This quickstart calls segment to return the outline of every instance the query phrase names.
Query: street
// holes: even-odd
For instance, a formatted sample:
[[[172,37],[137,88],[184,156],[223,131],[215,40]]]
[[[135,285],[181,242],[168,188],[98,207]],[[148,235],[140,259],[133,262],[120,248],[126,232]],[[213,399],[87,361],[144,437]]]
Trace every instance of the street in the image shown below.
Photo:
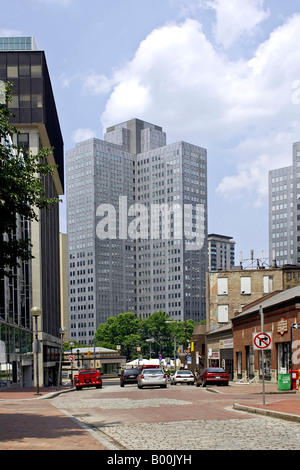
[[[261,385],[256,384],[248,386],[233,384],[228,387],[199,388],[185,384],[174,386],[168,385],[167,389],[151,387],[141,390],[135,385],[127,385],[121,389],[118,381],[105,379],[102,391],[92,388],[63,394],[51,400],[52,404],[60,410],[84,424],[111,450],[240,450],[300,450],[300,423],[233,410],[233,403],[262,404]],[[282,400],[282,395],[272,395],[272,401]]]

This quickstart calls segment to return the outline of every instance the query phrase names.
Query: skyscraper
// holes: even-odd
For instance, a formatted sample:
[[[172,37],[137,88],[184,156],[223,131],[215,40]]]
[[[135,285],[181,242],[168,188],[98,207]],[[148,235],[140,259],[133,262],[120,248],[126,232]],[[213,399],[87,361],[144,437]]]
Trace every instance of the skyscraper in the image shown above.
[[[269,259],[278,266],[282,266],[286,264],[300,264],[300,165],[300,142],[293,143],[292,165],[287,167],[277,169],[269,171]]]
[[[11,277],[5,277],[0,280],[1,289],[0,300],[0,346],[4,351],[3,356],[8,363],[7,368],[13,372],[12,381],[32,386],[32,327],[30,311],[31,306],[39,307],[42,313],[39,319],[39,338],[43,345],[40,356],[40,385],[47,384],[50,374],[54,380],[57,374],[60,345],[59,329],[60,325],[60,280],[59,257],[59,207],[57,203],[48,210],[38,210],[39,222],[20,221],[20,237],[25,229],[33,245],[32,252],[35,258],[12,273]],[[37,50],[34,38],[0,38],[0,79],[3,83],[7,81],[12,82],[14,92],[9,105],[14,116],[10,121],[21,133],[14,137],[36,156],[41,147],[54,147],[53,154],[47,157],[49,163],[59,166],[54,174],[43,177],[43,183],[47,197],[57,197],[64,192],[64,170],[63,141],[48,69],[44,51]]]
[[[205,274],[207,267],[207,190],[206,149],[182,141],[167,145],[166,136],[161,127],[138,119],[133,119],[106,129],[104,140],[92,139],[77,144],[75,148],[67,152],[67,192],[68,248],[70,303],[70,338],[85,343],[91,341],[98,325],[106,321],[108,317],[132,310],[136,315],[144,318],[161,309],[177,320],[193,319],[198,322],[205,317]]]
[[[209,271],[226,270],[231,270],[235,263],[235,243],[231,237],[217,234],[208,234],[208,254],[209,264],[208,269]]]

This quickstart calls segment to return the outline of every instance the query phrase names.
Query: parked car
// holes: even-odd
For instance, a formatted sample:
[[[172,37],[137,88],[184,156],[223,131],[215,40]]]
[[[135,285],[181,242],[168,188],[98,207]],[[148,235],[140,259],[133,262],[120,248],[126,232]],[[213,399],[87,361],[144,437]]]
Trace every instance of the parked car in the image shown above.
[[[100,372],[95,369],[91,369],[89,370],[85,369],[80,371],[79,372],[78,374],[74,376],[74,382],[76,390],[82,390],[83,387],[91,387],[95,386],[97,388],[102,388],[102,381],[101,377]]]
[[[179,370],[175,372],[175,374],[171,376],[171,383],[172,385],[176,385],[178,383],[183,383],[194,384],[195,378],[192,372],[188,370]]]
[[[204,369],[196,379],[196,385],[198,388],[201,384],[204,388],[207,384],[219,384],[228,385],[229,383],[229,374],[222,368],[213,367],[209,367],[209,368]]]
[[[120,378],[120,386],[123,387],[124,387],[125,384],[137,384],[138,381],[137,378],[140,373],[140,369],[136,368],[131,368],[133,369],[126,369],[122,371]]]
[[[159,386],[163,388],[167,388],[167,377],[165,373],[160,369],[155,368],[157,369],[144,369],[140,374],[138,377],[138,388],[142,388],[145,386]]]

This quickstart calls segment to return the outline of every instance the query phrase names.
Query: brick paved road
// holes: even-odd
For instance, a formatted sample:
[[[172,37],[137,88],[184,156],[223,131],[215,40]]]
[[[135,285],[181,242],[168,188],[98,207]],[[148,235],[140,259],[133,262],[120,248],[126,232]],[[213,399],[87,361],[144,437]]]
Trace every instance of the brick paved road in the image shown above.
[[[232,406],[236,401],[261,404],[262,400],[259,387],[252,386],[251,393],[245,393],[245,389],[233,386],[218,388],[215,394],[205,389],[185,385],[160,389],[138,389],[133,384],[121,389],[118,384],[105,387],[101,391],[91,389],[60,396],[52,400],[55,406],[89,426],[98,433],[100,440],[105,439],[111,443],[111,449],[142,450],[210,450],[214,449],[223,450],[265,450],[269,449],[284,450],[300,450],[300,423],[293,422],[236,411]],[[272,402],[281,401],[283,396],[272,396]]]

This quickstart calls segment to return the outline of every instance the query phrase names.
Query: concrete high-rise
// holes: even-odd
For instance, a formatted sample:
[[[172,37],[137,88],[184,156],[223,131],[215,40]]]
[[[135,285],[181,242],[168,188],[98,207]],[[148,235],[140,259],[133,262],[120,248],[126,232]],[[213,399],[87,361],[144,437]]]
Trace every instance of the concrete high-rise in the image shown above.
[[[292,165],[285,167],[269,171],[269,254],[270,262],[278,266],[282,266],[288,264],[300,264],[300,165],[300,142],[295,142],[293,146]]]
[[[199,321],[205,318],[205,274],[207,266],[207,157],[205,149],[182,141],[167,145],[166,136],[161,127],[138,119],[128,121],[108,128],[102,140],[94,138],[77,144],[75,148],[67,152],[67,200],[68,238],[70,339],[84,343],[90,342],[98,325],[106,321],[108,317],[131,310],[138,316],[145,318],[160,309],[176,320],[192,319]]]
[[[232,269],[235,263],[235,243],[231,237],[217,234],[208,234],[208,261],[209,259],[208,271],[228,270]]]

